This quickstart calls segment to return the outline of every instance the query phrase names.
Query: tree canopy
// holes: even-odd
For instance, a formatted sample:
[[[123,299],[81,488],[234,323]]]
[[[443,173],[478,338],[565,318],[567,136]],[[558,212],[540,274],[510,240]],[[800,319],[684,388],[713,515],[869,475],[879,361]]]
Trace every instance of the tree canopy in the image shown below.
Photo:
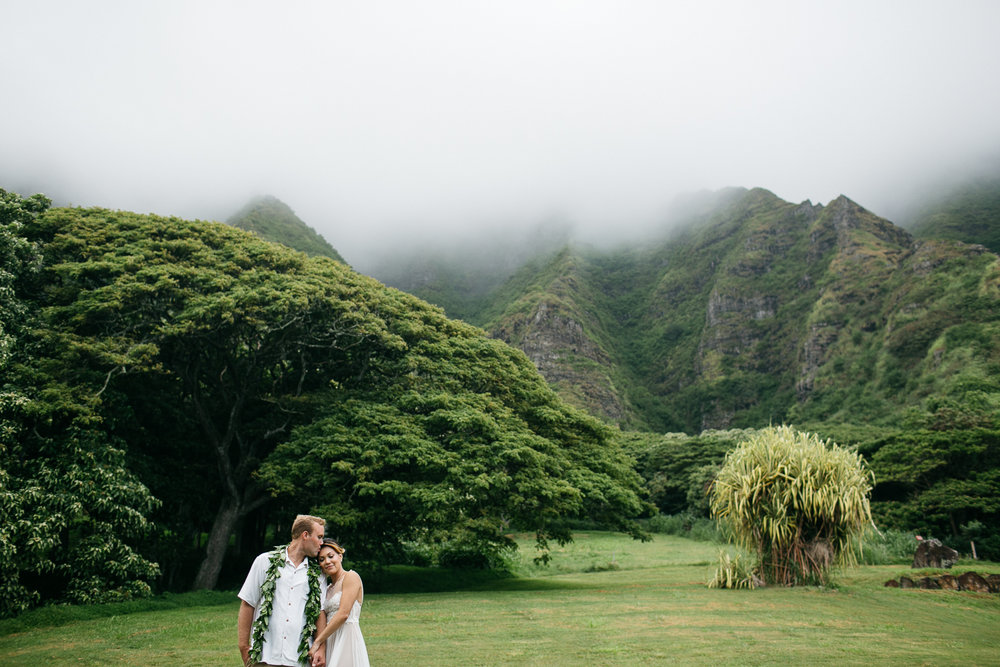
[[[217,472],[214,480],[204,480],[207,490],[200,508],[215,506],[206,552],[194,584],[199,587],[215,586],[229,540],[240,521],[269,498],[264,488],[252,477],[259,463],[297,420],[309,418],[301,403],[304,393],[332,383],[362,381],[372,354],[389,354],[395,343],[381,335],[385,327],[361,294],[375,286],[334,261],[314,259],[223,225],[108,211],[59,209],[36,221],[33,229],[45,253],[44,283],[37,296],[49,339],[73,353],[75,366],[103,376],[102,403],[115,405],[119,415],[133,414],[135,423],[123,423],[141,448],[171,459],[184,444],[163,440],[164,432],[196,443],[194,461],[208,459]]]
[[[930,430],[897,433],[866,445],[871,452],[871,465],[879,473],[873,494],[873,512],[880,525],[892,528],[904,528],[942,539],[966,551],[974,540],[979,556],[992,559],[1000,558],[1000,539],[991,528],[1000,524],[1000,431],[993,429],[955,429],[950,431]]]
[[[489,565],[514,544],[508,535],[514,528],[535,530],[544,558],[547,539],[568,539],[567,519],[585,517],[642,536],[636,524],[628,519],[646,512],[647,505],[640,499],[642,482],[625,453],[614,444],[612,429],[561,402],[522,353],[482,335],[481,331],[450,321],[426,309],[420,324],[393,318],[389,327],[405,339],[409,354],[382,368],[381,382],[370,391],[328,396],[316,421],[300,428],[272,454],[260,473],[278,492],[292,496],[328,518],[327,533],[343,535],[356,558],[392,563],[412,541],[457,545],[466,554],[464,564]]]

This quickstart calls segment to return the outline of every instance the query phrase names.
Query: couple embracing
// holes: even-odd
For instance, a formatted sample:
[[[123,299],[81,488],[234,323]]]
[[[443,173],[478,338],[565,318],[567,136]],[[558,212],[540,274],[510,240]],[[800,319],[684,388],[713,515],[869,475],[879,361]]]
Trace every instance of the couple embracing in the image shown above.
[[[325,537],[325,520],[316,516],[298,515],[292,525],[292,540],[289,545],[258,555],[238,595],[242,602],[238,619],[238,643],[244,666],[258,665],[298,667],[369,667],[369,661],[359,622],[364,593],[361,578],[356,572],[344,570],[342,560],[345,550],[334,541]]]

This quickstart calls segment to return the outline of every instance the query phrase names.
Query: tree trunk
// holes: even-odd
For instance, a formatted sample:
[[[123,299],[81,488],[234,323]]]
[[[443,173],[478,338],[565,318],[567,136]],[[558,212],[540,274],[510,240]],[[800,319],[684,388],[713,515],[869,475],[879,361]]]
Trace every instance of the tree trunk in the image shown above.
[[[239,502],[227,497],[223,499],[222,503],[217,513],[208,537],[206,553],[194,581],[192,588],[194,590],[214,588],[218,581],[229,540],[240,517],[240,509]]]

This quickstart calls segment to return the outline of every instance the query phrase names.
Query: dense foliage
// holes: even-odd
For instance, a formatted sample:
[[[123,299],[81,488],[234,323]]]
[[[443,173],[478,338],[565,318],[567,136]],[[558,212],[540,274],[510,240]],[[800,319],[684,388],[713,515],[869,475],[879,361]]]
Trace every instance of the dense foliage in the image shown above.
[[[872,510],[878,525],[893,528],[904,528],[941,539],[963,553],[971,554],[974,542],[977,557],[995,560],[1000,559],[1000,443],[1000,431],[992,429],[902,432],[862,445],[862,449],[870,458],[877,482],[873,495]]]
[[[105,413],[94,395],[99,393],[99,379],[75,368],[75,350],[54,343],[28,298],[38,284],[36,247],[24,237],[50,203],[43,197],[23,198],[0,190],[0,246],[3,250],[3,327],[6,354],[0,364],[4,376],[0,400],[0,617],[15,614],[44,599],[83,602],[113,601],[148,594],[158,567],[138,554],[135,543],[149,532],[148,517],[157,503],[143,484],[127,469],[121,441],[108,434],[107,426],[116,416]]]
[[[35,269],[35,250],[21,234],[23,223],[47,208],[50,202],[40,197],[25,200],[16,194],[0,189],[0,369],[4,379],[0,394],[0,582],[0,617],[26,608],[32,599],[32,593],[20,581],[20,570],[18,563],[19,542],[25,542],[21,536],[26,526],[19,523],[24,513],[25,502],[16,491],[19,481],[11,476],[11,466],[17,462],[11,452],[18,430],[18,422],[12,419],[14,413],[27,402],[23,389],[11,383],[8,368],[14,346],[23,330],[22,324],[26,309],[17,293],[17,282]]]
[[[660,434],[629,432],[622,435],[627,448],[636,458],[637,471],[642,475],[650,495],[650,501],[654,503],[661,514],[671,516],[683,515],[689,523],[693,520],[710,517],[709,490],[721,467],[726,454],[756,432],[750,429],[733,429],[722,431],[709,430],[693,436],[678,433]]]
[[[868,498],[874,479],[858,454],[787,426],[766,428],[752,435],[726,456],[724,463],[712,486],[711,510],[730,531],[735,541],[758,557],[761,575],[765,582],[789,585],[827,581],[830,569],[836,560],[853,558],[852,539],[868,529],[872,521]]]
[[[40,194],[27,198],[0,189],[0,370],[10,361],[11,349],[21,331],[27,308],[18,295],[18,283],[37,270],[38,255],[36,249],[23,235],[23,226],[50,206],[51,202]]]
[[[395,362],[380,364],[380,381],[369,392],[334,393],[324,400],[318,420],[300,428],[276,450],[261,470],[264,480],[303,503],[316,503],[318,512],[331,519],[326,529],[352,546],[352,557],[381,563],[401,561],[412,543],[439,545],[441,565],[492,566],[513,543],[509,535],[514,528],[535,530],[543,550],[548,539],[567,540],[569,519],[582,517],[641,536],[635,524],[625,518],[642,514],[641,480],[605,425],[561,403],[523,355],[465,325],[445,320],[439,313],[423,307],[420,321],[390,319],[390,329],[404,338],[409,353]]]
[[[914,534],[937,538],[971,558],[974,552],[980,558],[1000,560],[1000,542],[997,537],[1000,524],[1000,448],[1000,436],[995,428],[944,428],[949,424],[979,423],[983,415],[968,406],[958,414],[936,403],[933,413],[910,414],[911,428],[899,429],[848,424],[814,423],[796,427],[834,441],[861,454],[875,478],[870,504],[874,522],[880,533],[868,538],[859,557],[870,561],[869,549],[882,550],[886,535],[908,534],[910,558],[915,548]],[[621,435],[660,513],[649,524],[650,530],[694,537],[711,537],[714,533],[703,519],[709,514],[707,491],[720,469],[726,453],[759,431],[752,429],[721,431],[707,431],[694,435],[627,432]]]

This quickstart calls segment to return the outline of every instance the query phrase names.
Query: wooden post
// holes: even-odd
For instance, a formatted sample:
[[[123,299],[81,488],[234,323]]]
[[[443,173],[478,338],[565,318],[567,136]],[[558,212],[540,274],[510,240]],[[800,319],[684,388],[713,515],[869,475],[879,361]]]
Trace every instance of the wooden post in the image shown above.
[[[974,543],[975,542],[970,540],[970,544],[972,549],[972,556],[974,560],[978,560]]]

